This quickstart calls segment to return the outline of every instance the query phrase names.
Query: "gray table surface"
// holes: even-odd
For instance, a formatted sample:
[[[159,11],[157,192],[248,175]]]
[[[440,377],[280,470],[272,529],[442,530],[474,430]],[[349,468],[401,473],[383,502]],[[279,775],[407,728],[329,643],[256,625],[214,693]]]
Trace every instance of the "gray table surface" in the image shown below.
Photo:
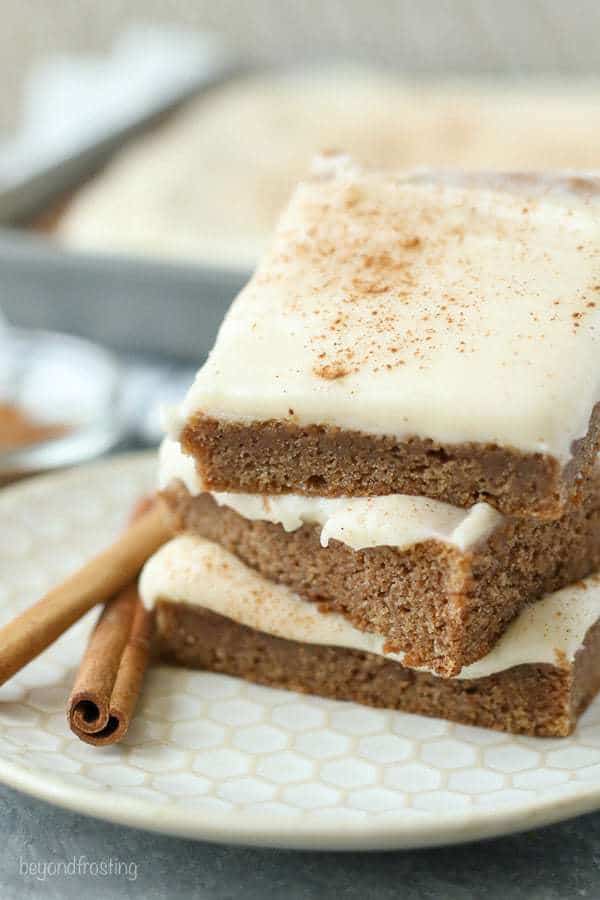
[[[453,900],[503,898],[510,900],[557,900],[600,897],[600,812],[547,828],[486,843],[418,851],[371,854],[316,853],[217,846],[153,834],[109,824],[61,810],[6,788],[0,788],[0,897],[4,900],[36,898],[68,900],[85,896],[86,900],[98,898],[212,898],[232,900],[301,900],[336,897],[340,900],[402,898],[406,900]],[[31,871],[31,864],[45,864],[83,859],[91,863],[110,859],[135,866],[138,877],[74,875],[52,876],[40,881]]]

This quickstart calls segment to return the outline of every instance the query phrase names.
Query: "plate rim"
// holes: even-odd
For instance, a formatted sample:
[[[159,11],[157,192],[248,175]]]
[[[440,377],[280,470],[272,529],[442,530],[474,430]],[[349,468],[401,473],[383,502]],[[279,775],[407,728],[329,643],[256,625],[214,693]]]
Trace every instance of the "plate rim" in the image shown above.
[[[474,808],[457,812],[412,812],[410,818],[403,820],[402,810],[376,814],[345,822],[338,816],[329,820],[322,814],[311,812],[269,814],[244,810],[222,811],[180,806],[171,802],[159,803],[109,791],[69,783],[67,779],[12,760],[0,753],[0,783],[61,808],[117,824],[163,834],[216,843],[291,849],[337,851],[412,849],[455,844],[497,837],[554,823],[596,810],[600,807],[600,787],[583,782],[568,782],[570,790],[563,794],[527,801],[523,804],[507,803],[505,807],[492,809]],[[151,463],[156,457],[156,450],[119,454],[88,464],[32,477],[3,489],[0,495],[0,516],[4,506],[48,483],[60,488],[61,484],[83,477],[92,470],[109,473]]]
[[[600,804],[600,788],[590,791],[585,784],[572,783],[573,791],[569,796],[548,798],[535,804],[530,800],[527,809],[509,803],[504,810],[471,810],[458,813],[424,813],[402,822],[402,811],[344,823],[340,818],[330,821],[318,814],[307,812],[296,814],[270,814],[241,811],[228,812],[181,807],[169,802],[159,804],[125,795],[118,795],[118,808],[115,804],[115,790],[104,791],[70,784],[59,776],[40,773],[1,757],[0,783],[63,809],[109,822],[161,834],[213,843],[283,849],[330,851],[378,851],[446,846],[494,838],[549,825],[596,810]]]

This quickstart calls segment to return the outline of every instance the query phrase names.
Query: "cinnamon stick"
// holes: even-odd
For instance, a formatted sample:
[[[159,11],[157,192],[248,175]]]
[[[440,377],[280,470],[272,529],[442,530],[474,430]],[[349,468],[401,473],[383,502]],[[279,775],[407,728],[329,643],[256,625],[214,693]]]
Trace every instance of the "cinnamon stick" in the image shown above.
[[[120,740],[126,733],[135,709],[149,658],[154,616],[142,605],[135,585],[131,585],[106,604],[91,636],[68,703],[67,714],[71,730],[82,740],[95,746],[105,746]]]
[[[105,602],[134,581],[146,560],[172,536],[157,503],[143,513],[110,547],[98,555],[60,585],[54,588],[34,605],[0,629],[0,685],[13,675],[51,644],[69,627],[97,603]]]

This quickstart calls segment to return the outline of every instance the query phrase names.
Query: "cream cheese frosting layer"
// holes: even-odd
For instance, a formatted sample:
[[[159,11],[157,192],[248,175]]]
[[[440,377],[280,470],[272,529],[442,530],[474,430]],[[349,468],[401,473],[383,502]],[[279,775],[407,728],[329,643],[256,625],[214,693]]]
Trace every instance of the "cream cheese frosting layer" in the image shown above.
[[[290,494],[268,496],[239,493],[209,492],[219,505],[230,507],[246,519],[267,521],[281,525],[289,533],[306,523],[320,526],[322,546],[327,547],[329,540],[335,539],[357,550],[370,547],[389,546],[402,549],[427,540],[443,542],[465,551],[487,538],[503,520],[503,516],[487,504],[479,503],[468,509],[462,509],[436,500],[405,495],[389,495],[377,497],[324,498]],[[181,480],[193,496],[204,491],[192,458],[183,453],[178,442],[166,438],[160,449],[159,486],[164,489],[174,479]]]
[[[372,434],[427,438],[446,444],[479,442],[553,455],[563,463],[570,459],[572,442],[586,434],[593,407],[600,393],[600,177],[457,176],[426,173],[410,176],[362,172],[349,162],[335,160],[330,174],[322,172],[299,186],[279,224],[272,247],[226,315],[213,350],[181,406],[174,431],[197,413],[235,422],[286,421],[294,425],[325,424]]]
[[[151,607],[160,599],[200,606],[250,628],[292,641],[354,649],[375,654],[402,663],[403,653],[384,653],[385,638],[357,629],[339,614],[319,612],[318,605],[302,599],[287,587],[270,582],[248,568],[241,561],[218,545],[194,535],[182,535],[168,542],[146,564],[140,577],[140,594],[145,605]],[[479,678],[523,664],[532,663],[562,664],[573,660],[589,628],[600,618],[600,574],[548,596],[525,609],[509,627],[490,653],[462,670],[458,679]]]

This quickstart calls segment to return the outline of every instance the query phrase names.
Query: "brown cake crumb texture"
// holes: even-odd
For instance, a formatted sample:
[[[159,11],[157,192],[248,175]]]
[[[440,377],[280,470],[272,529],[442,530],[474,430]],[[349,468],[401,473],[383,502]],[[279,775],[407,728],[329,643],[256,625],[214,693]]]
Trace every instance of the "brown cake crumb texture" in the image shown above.
[[[356,551],[334,539],[326,549],[321,546],[319,526],[307,525],[287,534],[279,524],[245,519],[229,507],[219,507],[209,494],[192,497],[180,483],[175,481],[163,495],[175,530],[195,533],[226,548],[267,579],[286,585],[303,597],[344,615],[357,627],[386,636],[388,651],[404,650],[407,665],[430,668],[444,677],[457,674],[461,668],[488,653],[511,621],[527,603],[600,569],[600,474],[586,486],[581,504],[571,503],[561,520],[508,518],[469,554],[435,541],[426,541],[405,549],[378,547]]]
[[[180,438],[183,449],[194,458],[203,480],[209,490],[267,494],[296,493],[329,497],[342,496],[373,496],[397,493],[431,497],[462,507],[484,500],[505,514],[531,517],[558,518],[572,495],[577,491],[580,479],[591,471],[600,448],[600,402],[594,408],[586,436],[573,443],[571,461],[562,469],[554,457],[538,453],[524,453],[514,449],[479,443],[442,444],[414,437],[402,441],[390,436],[373,435],[326,425],[299,426],[289,421],[268,421],[249,424],[224,421],[198,414],[187,423]]]
[[[591,628],[573,665],[523,665],[482,678],[464,681],[444,679],[411,670],[378,656],[354,650],[305,644],[274,637],[239,624],[202,608],[171,602],[165,599],[157,603],[157,630],[160,656],[164,661],[187,667],[224,673],[269,686],[380,707],[444,718],[461,723],[534,736],[566,736],[573,730],[578,715],[583,711],[600,687],[600,667],[596,664],[600,646],[600,623]]]

